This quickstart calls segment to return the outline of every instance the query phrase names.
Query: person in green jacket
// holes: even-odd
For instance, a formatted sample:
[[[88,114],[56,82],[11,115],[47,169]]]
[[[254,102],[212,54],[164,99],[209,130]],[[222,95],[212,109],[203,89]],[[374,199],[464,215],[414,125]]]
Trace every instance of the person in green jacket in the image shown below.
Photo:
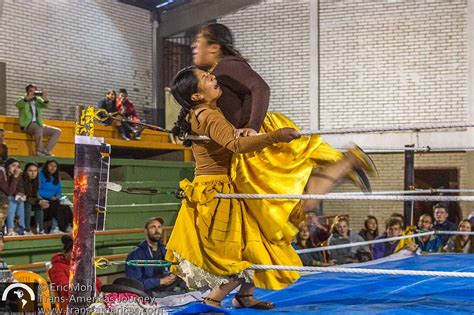
[[[16,104],[16,106],[19,110],[19,119],[21,130],[35,137],[36,155],[43,156],[52,156],[51,151],[55,146],[61,134],[61,130],[55,127],[44,125],[42,111],[44,108],[48,108],[49,102],[47,92],[43,90],[41,93],[37,92],[37,87],[33,84],[26,85],[26,95],[20,98]],[[43,149],[43,145],[42,142],[43,136],[50,136],[46,149]]]

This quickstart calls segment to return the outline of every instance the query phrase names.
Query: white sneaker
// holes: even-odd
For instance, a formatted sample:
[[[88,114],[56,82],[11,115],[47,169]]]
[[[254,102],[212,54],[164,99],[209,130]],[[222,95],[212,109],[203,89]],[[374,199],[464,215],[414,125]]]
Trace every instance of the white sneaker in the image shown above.
[[[63,234],[63,232],[58,229],[60,228],[56,228],[52,230],[51,230],[50,234]]]
[[[30,231],[26,231],[25,230],[24,235],[32,235],[34,234]]]
[[[7,236],[18,236],[18,233],[14,232],[16,231],[11,231],[9,232],[8,232]]]

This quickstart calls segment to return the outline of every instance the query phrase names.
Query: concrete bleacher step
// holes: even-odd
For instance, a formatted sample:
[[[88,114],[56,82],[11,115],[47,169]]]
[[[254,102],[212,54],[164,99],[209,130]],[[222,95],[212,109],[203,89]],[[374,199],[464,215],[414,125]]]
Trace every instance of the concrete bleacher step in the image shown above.
[[[126,141],[121,139],[115,127],[96,124],[94,130],[94,137],[105,137],[105,142],[111,144],[113,153],[115,148],[128,148],[131,154],[135,149],[140,156],[140,151],[152,151],[156,153],[155,155],[169,155],[170,152],[179,153],[170,155],[173,158],[178,158],[185,161],[191,161],[191,149],[175,143],[171,140],[168,133],[148,130],[144,130],[141,136],[142,141]],[[21,156],[30,156],[35,155],[33,138],[21,131],[17,118],[0,115],[0,128],[4,128],[4,141],[10,149],[10,155]],[[56,156],[70,158],[74,157],[74,146],[75,122],[71,121],[45,120],[45,124],[60,128],[62,133],[58,142],[52,153]],[[123,151],[117,150],[118,154]]]

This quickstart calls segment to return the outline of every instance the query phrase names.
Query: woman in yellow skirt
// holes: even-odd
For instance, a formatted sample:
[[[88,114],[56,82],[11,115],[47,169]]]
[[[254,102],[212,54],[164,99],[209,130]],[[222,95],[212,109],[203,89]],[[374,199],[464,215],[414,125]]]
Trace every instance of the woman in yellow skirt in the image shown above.
[[[167,260],[179,263],[172,270],[185,280],[190,288],[210,287],[212,290],[204,302],[216,306],[220,306],[220,301],[237,286],[241,286],[233,301],[234,307],[249,307],[263,309],[273,309],[273,303],[256,300],[253,296],[255,286],[267,289],[283,289],[299,278],[298,272],[286,271],[262,271],[250,272],[246,270],[251,264],[302,265],[299,258],[287,240],[274,241],[278,236],[268,236],[263,233],[262,226],[252,213],[248,212],[242,200],[236,199],[215,199],[216,193],[235,193],[235,188],[230,176],[232,158],[235,153],[251,152],[273,147],[276,143],[289,142],[300,137],[294,128],[282,128],[264,134],[251,137],[234,137],[235,128],[225,118],[215,104],[222,92],[214,76],[197,68],[188,68],[179,72],[174,80],[172,90],[173,95],[182,107],[174,132],[181,137],[187,134],[206,135],[211,141],[186,141],[185,145],[191,144],[196,163],[195,179],[191,182],[184,180],[179,184],[187,195],[178,214],[173,231],[167,244]],[[351,168],[361,163],[355,156],[349,155],[342,160]],[[274,213],[278,214],[279,209],[274,209]]]

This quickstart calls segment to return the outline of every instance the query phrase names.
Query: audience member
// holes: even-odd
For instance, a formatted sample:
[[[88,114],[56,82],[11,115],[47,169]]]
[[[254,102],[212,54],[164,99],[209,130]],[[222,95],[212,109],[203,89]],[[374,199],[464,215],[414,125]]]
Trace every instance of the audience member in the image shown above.
[[[8,158],[8,148],[4,142],[4,129],[0,128],[0,166],[3,166],[4,164]]]
[[[109,117],[103,123],[107,126],[111,124],[117,128],[119,132],[122,139],[128,141],[130,140],[129,136],[130,132],[134,132],[128,124],[122,124],[122,116],[118,110],[116,104],[117,99],[116,98],[116,92],[113,90],[108,90],[106,93],[105,98],[101,99],[98,103],[98,108],[103,109],[111,116],[117,118],[117,121]]]
[[[142,121],[140,119],[137,115],[134,105],[128,97],[128,93],[126,89],[121,88],[119,91],[119,95],[116,102],[119,113],[127,120],[134,123],[138,123]],[[134,132],[129,135],[136,140],[141,140],[140,135],[144,128],[136,126],[138,127],[133,128]]]
[[[365,241],[369,241],[373,240],[377,237],[379,236],[378,225],[378,221],[376,217],[372,215],[368,215],[365,220],[364,223],[364,228],[360,230],[359,234]]]
[[[2,231],[5,235],[5,225],[8,214],[9,205],[9,201],[7,196],[3,195],[0,194],[0,231]]]
[[[299,232],[296,238],[294,243],[292,243],[293,248],[296,250],[302,249],[313,248],[317,247],[320,244],[314,244],[310,236],[309,229],[307,222],[302,222],[299,227]],[[331,266],[337,263],[333,260],[328,263],[324,262],[324,258],[321,252],[313,252],[309,253],[298,254],[304,266]]]
[[[447,243],[443,248],[446,252],[459,253],[474,253],[474,235],[454,235],[449,238]],[[468,219],[465,219],[460,222],[459,227],[459,231],[466,232],[472,232],[474,231],[472,222]]]
[[[456,231],[456,225],[452,222],[447,220],[449,215],[447,209],[448,209],[446,204],[442,203],[439,203],[433,206],[433,213],[435,220],[434,228],[435,230],[444,231]],[[440,235],[441,241],[443,246],[445,245],[448,240],[450,236],[448,235]]]
[[[355,233],[351,233],[348,221],[346,217],[336,216],[331,229],[332,234],[330,236],[328,240],[328,246],[361,242],[364,241],[361,236]],[[355,246],[351,247],[332,250],[329,251],[329,258],[336,261],[337,264],[343,264],[359,262],[363,262],[371,260],[370,250],[368,246]]]
[[[400,241],[390,241],[386,242],[374,244],[372,253],[374,259],[377,259],[391,255],[396,252]],[[399,218],[390,217],[385,225],[385,232],[380,236],[376,238],[376,240],[402,236],[402,224]],[[400,249],[405,249],[409,250],[414,251],[416,250],[416,246],[412,241],[405,246]]]
[[[11,272],[6,263],[2,260],[0,260],[0,282],[4,283],[7,282],[13,282],[14,280]],[[0,230],[0,253],[3,251],[4,247],[4,232]],[[9,313],[5,313],[3,314],[7,314]]]
[[[26,88],[26,95],[20,98],[16,104],[16,106],[19,110],[19,121],[21,129],[28,134],[34,136],[35,141],[36,153],[37,155],[46,156],[52,156],[51,152],[55,146],[61,134],[61,130],[58,128],[45,125],[43,119],[42,110],[50,105],[47,93],[44,89],[42,92],[36,91],[37,87],[30,83]],[[42,142],[43,136],[51,136],[45,149],[44,150]]]
[[[48,275],[51,282],[53,291],[55,291],[57,295],[60,299],[61,309],[64,312],[67,308],[69,297],[69,281],[70,275],[71,263],[73,244],[73,240],[71,236],[67,235],[63,235],[61,240],[63,244],[63,252],[54,255],[51,259],[51,267],[48,271]],[[100,280],[96,277],[96,285],[97,291],[100,291],[102,284]]]
[[[315,211],[308,211],[305,215],[305,220],[308,226],[309,231],[311,239],[314,245],[315,244],[322,243],[328,239],[330,233],[329,232],[330,228],[328,225],[320,223],[320,218]]]
[[[33,213],[34,215],[36,226],[36,234],[44,234],[44,216],[43,209],[49,208],[49,201],[41,198],[39,195],[39,189],[38,166],[36,163],[27,163],[24,169],[23,176],[23,189],[26,196],[26,200],[24,204],[25,212],[25,234],[31,234],[30,229],[31,217]]]
[[[63,232],[70,232],[71,230],[73,215],[70,207],[68,206],[61,205],[60,200],[62,193],[62,187],[59,172],[58,162],[54,160],[47,160],[39,172],[39,196],[49,202],[49,207],[44,208],[44,220],[52,219],[51,233],[56,234]]]
[[[23,187],[21,181],[21,171],[19,161],[13,158],[9,158],[5,163],[5,167],[0,167],[0,194],[7,196],[9,201],[7,221],[8,236],[23,235],[25,226],[24,200],[26,199],[23,193]],[[18,226],[15,232],[15,217],[18,216]]]
[[[152,297],[160,297],[187,292],[187,289],[183,280],[168,272],[168,268],[147,266],[140,267],[127,265],[125,271],[127,277],[140,281],[144,286],[145,292]],[[165,260],[166,247],[161,243],[163,219],[158,217],[152,217],[147,220],[145,227],[146,239],[138,244],[138,246],[128,255],[127,260]]]
[[[400,213],[395,212],[391,214],[390,218],[394,218],[400,220],[401,224],[402,231],[406,228],[405,225],[404,219],[404,215],[403,215]]]
[[[442,247],[442,243],[440,237],[433,235],[426,236],[417,237],[415,240],[419,250],[422,252],[426,252],[431,253],[440,251]],[[433,220],[431,216],[427,214],[424,214],[420,216],[418,223],[418,229],[422,232],[427,232],[433,230]]]

